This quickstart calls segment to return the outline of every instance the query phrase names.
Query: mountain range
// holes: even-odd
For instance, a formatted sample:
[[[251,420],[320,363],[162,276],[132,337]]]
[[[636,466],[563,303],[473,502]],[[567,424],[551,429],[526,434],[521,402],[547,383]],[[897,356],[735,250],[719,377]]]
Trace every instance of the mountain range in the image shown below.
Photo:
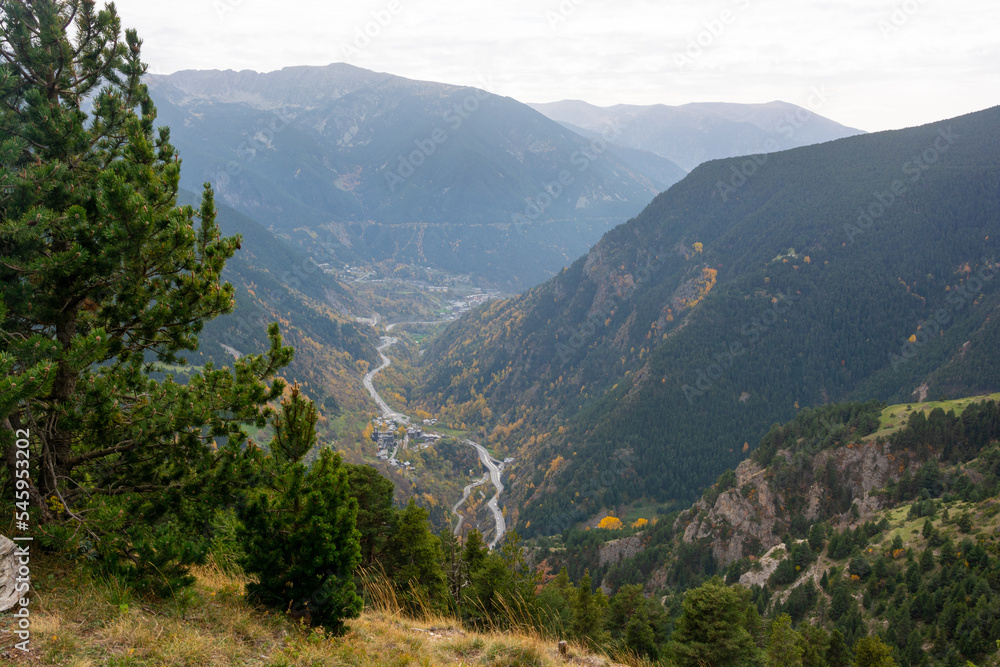
[[[393,260],[423,264],[474,275],[516,291],[552,274],[616,223],[637,213],[654,195],[682,178],[685,172],[665,159],[641,150],[609,150],[602,142],[585,139],[516,101],[471,88],[416,81],[346,66],[288,68],[274,73],[190,71],[148,78],[162,120],[172,127],[172,139],[184,157],[183,184],[190,189],[211,180],[222,201],[328,261],[353,262]]]
[[[864,133],[858,129],[847,127],[819,115],[818,111],[830,100],[830,94],[822,89],[811,91],[806,107],[778,101],[762,104],[692,103],[679,106],[657,105],[617,105],[609,107],[598,107],[579,100],[570,100],[529,105],[534,109],[578,132],[587,133],[613,126],[619,132],[616,142],[622,146],[647,150],[668,159],[688,170],[710,160],[750,154],[767,153],[833,140]]]
[[[654,196],[684,178],[687,168],[664,156],[658,142],[644,142],[637,134],[640,121],[602,123],[600,118],[579,121],[587,127],[570,129],[518,101],[475,88],[412,80],[340,64],[323,67],[293,67],[274,72],[190,71],[146,77],[162,122],[170,126],[174,143],[183,157],[182,186],[194,190],[211,180],[220,200],[304,250],[318,262],[363,263],[387,260],[441,268],[514,293],[549,278],[589,248],[609,229],[640,212]],[[749,122],[717,119],[718,113],[697,134],[710,145],[698,154],[742,154],[758,146],[768,133]],[[833,139],[852,131],[817,117],[802,129],[795,144]],[[689,114],[664,121],[678,125],[658,132],[689,135]],[[754,108],[731,104],[730,116],[759,117]],[[779,111],[793,113],[798,107],[780,105]],[[759,123],[776,122],[776,110]]]

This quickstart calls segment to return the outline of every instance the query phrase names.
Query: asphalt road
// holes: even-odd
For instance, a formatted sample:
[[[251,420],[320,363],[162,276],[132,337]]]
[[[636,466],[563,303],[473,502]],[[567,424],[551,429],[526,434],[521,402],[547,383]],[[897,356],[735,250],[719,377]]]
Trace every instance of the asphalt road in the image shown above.
[[[500,477],[504,464],[491,456],[484,446],[469,440],[463,441],[477,450],[481,462],[488,471],[487,475],[496,489],[494,496],[488,501],[488,505],[495,518],[496,529],[493,539],[488,548],[493,549],[503,537],[506,531],[505,517],[499,507],[499,498],[504,488]],[[410,420],[408,416],[393,411],[374,388],[373,381],[374,376],[391,365],[391,360],[384,354],[385,350],[399,342],[399,338],[389,337],[381,337],[381,343],[377,348],[383,364],[364,375],[363,382],[365,388],[378,405],[384,418],[397,420],[397,422],[409,424]],[[483,479],[466,487],[462,499],[453,507],[453,512],[457,512],[459,506],[467,500],[472,488],[485,482],[486,475]],[[387,331],[400,324],[437,324],[440,322],[405,322],[388,325]],[[460,529],[465,518],[460,515],[460,520],[456,535]],[[398,446],[391,456],[394,460]]]

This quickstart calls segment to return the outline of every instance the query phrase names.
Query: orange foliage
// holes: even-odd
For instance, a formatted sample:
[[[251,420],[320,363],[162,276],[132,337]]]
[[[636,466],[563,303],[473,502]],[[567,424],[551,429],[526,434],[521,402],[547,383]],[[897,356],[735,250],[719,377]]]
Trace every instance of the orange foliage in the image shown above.
[[[623,525],[620,519],[612,516],[608,516],[602,519],[598,525],[598,528],[605,529],[618,530],[622,529]]]

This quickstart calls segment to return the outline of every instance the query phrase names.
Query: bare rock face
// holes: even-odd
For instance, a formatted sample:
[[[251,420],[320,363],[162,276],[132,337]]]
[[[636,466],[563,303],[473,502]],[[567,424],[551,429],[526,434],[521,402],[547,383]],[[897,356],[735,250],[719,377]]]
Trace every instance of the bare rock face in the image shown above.
[[[785,475],[786,482],[784,487],[775,480],[775,464],[765,470],[748,458],[737,467],[735,487],[719,493],[711,505],[704,498],[679,517],[677,527],[684,527],[683,540],[688,543],[710,539],[713,556],[720,567],[726,567],[741,558],[757,554],[780,544],[781,540],[774,530],[777,523],[780,534],[794,516],[787,507],[793,497],[805,502],[798,503],[808,521],[826,519],[839,528],[856,525],[869,519],[884,506],[884,499],[875,493],[891,480],[898,480],[913,461],[908,453],[890,452],[887,444],[863,442],[820,452],[794,465],[793,455],[785,450],[777,452],[774,462],[799,466],[792,475]],[[832,516],[823,516],[823,502],[832,492],[827,486],[825,472],[831,460],[840,484],[849,490],[859,511],[859,519],[852,519],[849,512]]]
[[[18,563],[15,553],[16,543],[4,536],[0,535],[0,612],[10,609],[16,605],[21,596],[15,589]]]
[[[760,548],[769,548],[781,542],[772,532],[779,503],[765,470],[748,458],[736,468],[736,487],[721,493],[712,507],[708,507],[704,499],[694,506],[694,510],[701,519],[695,519],[685,528],[684,541],[689,543],[706,538],[712,538],[713,556],[718,564],[724,567],[743,557],[745,551],[753,551]]]
[[[740,576],[739,583],[744,586],[749,587],[756,585],[763,586],[777,568],[781,561],[784,557],[788,550],[787,545],[782,543],[771,548],[761,557],[751,569]]]
[[[624,559],[632,558],[645,549],[641,534],[615,540],[608,542],[601,546],[599,553],[599,560],[601,567],[608,563],[616,563]]]

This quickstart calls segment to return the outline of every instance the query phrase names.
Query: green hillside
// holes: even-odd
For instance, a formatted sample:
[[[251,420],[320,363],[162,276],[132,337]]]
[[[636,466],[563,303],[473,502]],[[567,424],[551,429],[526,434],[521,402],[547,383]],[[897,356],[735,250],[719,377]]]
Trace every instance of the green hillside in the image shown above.
[[[350,439],[356,439],[353,426],[336,428],[334,420],[340,417],[350,420],[352,415],[369,409],[367,396],[360,385],[367,364],[377,362],[376,333],[369,327],[355,323],[350,313],[358,306],[353,295],[302,253],[280,240],[256,222],[224,205],[219,205],[218,222],[223,235],[241,235],[241,248],[227,264],[222,276],[235,287],[236,308],[233,313],[207,322],[199,338],[199,350],[185,355],[190,365],[164,368],[181,379],[212,361],[217,367],[232,366],[237,355],[257,354],[267,348],[267,324],[276,321],[280,323],[283,335],[295,348],[295,358],[282,374],[290,381],[297,381],[319,407],[330,429],[324,432],[327,438],[336,438],[350,450]],[[180,199],[185,202],[193,200],[191,193],[184,192]]]
[[[535,539],[536,557],[551,572],[565,566],[574,581],[588,573],[608,594],[640,589],[655,599],[663,599],[667,615],[679,617],[684,593],[720,576],[731,586],[739,585],[768,624],[785,614],[801,634],[818,628],[821,645],[837,632],[849,648],[869,634],[881,638],[901,665],[995,665],[1000,634],[999,578],[1000,559],[998,490],[1000,482],[1000,410],[994,396],[980,396],[942,403],[884,405],[876,403],[836,405],[802,412],[794,421],[773,428],[761,441],[754,456],[721,476],[696,504],[682,512],[634,525],[611,524],[615,529],[569,530],[557,537]],[[893,415],[903,425],[886,438],[880,429],[879,413]],[[659,641],[664,641],[671,630],[659,629]],[[616,547],[624,542],[633,545],[628,552]],[[829,664],[828,657],[804,664]]]
[[[743,458],[744,443],[755,442],[772,423],[791,419],[799,408],[850,399],[900,401],[927,396],[977,394],[999,390],[997,245],[1000,231],[1000,107],[913,129],[861,136],[775,154],[708,162],[659,197],[639,216],[609,232],[595,248],[555,278],[517,298],[488,305],[449,328],[426,356],[422,399],[429,410],[480,428],[492,443],[516,455],[509,508],[526,534],[552,534],[605,508],[645,498],[660,503],[692,499],[723,470]]]

